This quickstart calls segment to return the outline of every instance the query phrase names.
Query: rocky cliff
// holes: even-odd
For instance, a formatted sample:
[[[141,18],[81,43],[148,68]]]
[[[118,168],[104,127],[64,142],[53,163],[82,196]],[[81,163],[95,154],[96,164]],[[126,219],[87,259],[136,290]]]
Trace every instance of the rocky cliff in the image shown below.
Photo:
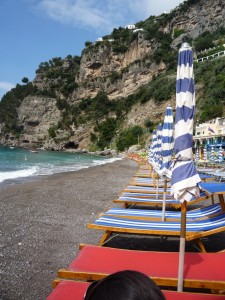
[[[77,123],[78,115],[84,117],[79,109],[71,115],[70,124],[61,128],[56,126],[65,119],[70,107],[75,109],[85,99],[94,99],[100,90],[105,92],[111,102],[120,101],[133,94],[146,85],[151,84],[152,80],[167,70],[168,65],[164,60],[157,61],[154,57],[155,52],[162,47],[159,39],[153,38],[146,38],[146,30],[139,30],[125,51],[119,52],[113,50],[113,42],[106,39],[86,47],[83,51],[79,64],[79,68],[75,71],[74,64],[68,58],[62,61],[60,67],[54,67],[58,70],[57,77],[45,72],[45,68],[39,69],[33,83],[38,91],[54,91],[52,96],[46,96],[42,93],[25,97],[18,109],[18,122],[23,129],[18,139],[14,133],[1,134],[1,143],[15,144],[21,146],[39,145],[47,149],[86,148],[90,147],[90,133],[95,131],[96,121],[90,118],[83,122]],[[157,26],[158,31],[170,37],[171,41],[168,50],[168,54],[173,51],[177,52],[180,44],[185,40],[192,41],[204,32],[208,31],[212,33],[221,26],[225,27],[225,0],[189,0],[169,13],[154,18],[154,22]],[[157,123],[162,117],[165,111],[165,107],[169,104],[175,106],[175,94],[161,103],[150,98],[144,103],[134,103],[122,120],[119,128],[128,127],[135,124],[142,126],[147,118]],[[68,79],[63,78],[62,74],[67,74],[71,70],[72,81],[75,87],[64,92],[59,87],[64,84],[66,90],[68,86]],[[49,136],[49,128],[55,128],[54,136]],[[59,100],[67,109],[58,107]],[[107,115],[115,119],[115,113],[111,112]],[[3,133],[4,126],[2,122],[0,128]],[[175,71],[171,76],[175,79]]]

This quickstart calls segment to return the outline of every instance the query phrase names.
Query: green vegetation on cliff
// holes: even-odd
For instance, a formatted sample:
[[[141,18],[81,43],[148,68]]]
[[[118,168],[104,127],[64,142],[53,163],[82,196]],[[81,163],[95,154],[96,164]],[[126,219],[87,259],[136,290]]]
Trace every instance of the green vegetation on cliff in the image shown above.
[[[28,78],[24,77],[21,85],[19,84],[2,98],[0,105],[0,116],[1,134],[13,133],[18,136],[23,130],[23,124],[18,121],[18,109],[26,96],[36,96],[56,99],[56,104],[61,113],[58,123],[50,126],[46,135],[50,138],[59,141],[58,133],[64,131],[68,132],[68,139],[72,137],[77,128],[86,126],[90,128],[90,139],[93,148],[103,149],[110,146],[112,142],[116,145],[118,150],[122,151],[145,138],[145,129],[136,125],[124,129],[124,123],[129,112],[135,104],[143,105],[151,100],[159,105],[175,97],[176,71],[178,50],[182,42],[187,41],[193,46],[194,52],[198,57],[210,55],[224,49],[225,37],[225,27],[219,27],[213,32],[206,30],[196,38],[192,39],[186,30],[167,25],[174,20],[178,12],[186,12],[191,6],[196,4],[200,5],[201,0],[187,0],[176,9],[168,13],[164,13],[158,17],[152,16],[135,24],[139,31],[137,32],[120,27],[107,36],[103,37],[103,41],[94,43],[86,42],[86,48],[84,52],[88,61],[84,62],[88,65],[87,70],[80,69],[81,57],[68,55],[65,59],[58,57],[54,58],[47,62],[41,62],[36,72],[36,77],[33,83],[29,82]],[[196,118],[201,122],[224,115],[225,73],[225,58],[221,57],[217,59],[194,63],[196,85],[197,89]],[[150,81],[140,86],[126,97],[120,95],[118,98],[109,99],[110,93],[108,87],[116,86],[123,90],[124,79],[130,75],[135,84],[135,75],[133,70],[145,70],[149,68],[157,69],[160,64],[160,67]],[[132,62],[124,68],[117,67],[117,60],[121,62],[124,56],[131,46],[141,42],[152,50],[139,59]],[[104,64],[99,58],[105,49],[109,55],[108,60],[113,56],[116,61],[110,72],[105,71],[97,78],[92,79],[90,69],[96,70]],[[85,98],[79,98],[81,88],[88,87],[95,96],[91,97],[89,92]],[[154,126],[152,119],[148,118],[142,122],[150,131]],[[82,74],[87,71],[88,76],[82,81]],[[214,47],[208,51],[202,51]],[[175,38],[177,42],[173,44]],[[216,44],[217,48],[213,49]]]

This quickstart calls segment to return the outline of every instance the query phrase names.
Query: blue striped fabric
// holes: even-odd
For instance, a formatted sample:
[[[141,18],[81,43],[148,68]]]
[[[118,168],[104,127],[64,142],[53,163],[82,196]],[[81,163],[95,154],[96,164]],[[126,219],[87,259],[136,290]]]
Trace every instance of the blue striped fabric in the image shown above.
[[[154,179],[150,178],[148,178],[142,177],[144,178],[140,177],[136,177],[138,178],[135,178],[131,181],[138,183],[154,183]],[[163,182],[164,181],[160,179],[159,182]]]
[[[198,162],[199,160],[199,149],[197,147],[195,157],[195,161]]]
[[[153,168],[156,170],[160,168],[162,160],[161,146],[162,130],[162,126],[160,123],[157,128],[156,135],[156,144],[154,149],[155,151],[154,150],[153,161]]]
[[[121,196],[118,198],[120,201],[129,202],[139,202],[152,204],[157,203],[163,203],[163,196],[162,194],[158,194],[157,197],[157,199],[155,195],[151,198],[152,197],[148,196],[150,194],[146,194],[146,197],[130,196]],[[169,205],[173,204],[176,205],[180,203],[179,201],[173,198],[172,198],[168,195],[166,195],[166,204]],[[206,195],[203,191],[200,195],[201,198],[205,197]],[[191,203],[191,201],[195,201],[197,199],[194,197],[193,196],[189,202]]]
[[[144,198],[149,199],[156,198],[156,193],[149,194],[143,193],[142,193],[125,192],[123,193],[118,197],[121,198],[129,198],[127,197],[136,198]],[[163,199],[163,194],[158,194],[157,197],[159,199]],[[167,199],[171,199],[171,197],[168,193],[167,195]]]
[[[171,169],[170,169],[172,162],[172,155],[174,143],[173,132],[173,114],[172,109],[171,107],[167,107],[165,115],[164,120],[162,131],[162,142],[161,146],[162,152],[162,163],[160,168],[161,169],[157,171],[160,176],[165,176],[169,178],[171,178]]]
[[[125,191],[130,190],[128,191],[136,190],[143,191],[141,190],[145,191],[152,192],[150,191],[154,192],[156,191],[155,187],[140,186],[130,185],[128,186],[123,190]],[[158,191],[163,192],[164,188],[160,187],[158,187]],[[166,189],[170,191],[170,188]]]
[[[197,198],[199,195],[199,189],[197,185],[201,180],[197,172],[197,170],[192,160],[193,132],[193,128],[194,120],[193,122],[195,107],[195,91],[194,84],[193,61],[193,54],[190,46],[185,44],[179,51],[177,72],[176,95],[176,108],[175,131],[175,140],[174,144],[175,160],[172,171],[171,186],[171,193],[174,197],[176,199],[182,202],[185,201],[190,201],[193,195]]]
[[[211,150],[210,157],[210,161],[213,162],[214,162],[215,158],[214,160],[214,147],[212,147]]]
[[[138,230],[155,231],[162,231],[166,231],[170,236],[170,232],[180,232],[181,222],[177,221],[177,222],[172,221],[168,222],[162,221],[140,220],[135,219],[121,218],[109,216],[102,216],[93,223],[94,224],[109,229],[111,226],[111,230],[118,228],[127,229],[132,229],[138,231]],[[218,215],[218,216],[202,220],[191,221],[186,223],[186,232],[193,232],[206,231],[223,227],[225,226],[225,213]]]
[[[154,157],[156,144],[157,143],[156,130],[153,130],[152,135],[152,141],[151,146],[149,150],[148,156],[148,160],[149,164],[151,164],[153,166]]]
[[[203,183],[203,181],[200,185],[202,189],[206,191],[211,194],[215,193],[220,194],[225,194],[225,183],[215,182],[211,182]]]
[[[162,211],[160,210],[155,210],[135,209],[117,208],[113,207],[115,208],[111,208],[104,214],[107,215],[112,215],[126,217],[131,217],[160,218],[162,217]],[[187,220],[194,220],[198,218],[202,218],[208,216],[222,212],[221,205],[218,203],[209,206],[197,209],[191,210],[193,211],[188,211],[186,215]],[[166,211],[164,216],[168,219],[171,218],[175,218],[179,219],[181,216],[181,212],[177,211]]]
[[[207,150],[206,146],[204,147],[203,160],[206,161],[207,159]]]
[[[220,145],[218,157],[219,162],[222,162],[223,160],[223,150],[221,146]]]

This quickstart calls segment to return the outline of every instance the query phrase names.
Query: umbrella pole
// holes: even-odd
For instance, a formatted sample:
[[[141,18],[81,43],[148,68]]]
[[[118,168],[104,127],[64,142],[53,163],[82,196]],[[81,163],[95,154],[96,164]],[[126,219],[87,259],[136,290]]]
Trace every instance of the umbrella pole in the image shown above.
[[[178,292],[182,292],[183,290],[183,286],[184,268],[184,262],[185,250],[186,232],[186,216],[187,206],[187,202],[185,199],[184,201],[181,205],[181,222],[180,241],[179,257],[178,274],[178,286],[177,290]]]
[[[166,203],[167,186],[167,181],[165,178],[164,183],[164,187],[163,196],[163,200],[162,215],[162,221],[165,221],[165,217]]]

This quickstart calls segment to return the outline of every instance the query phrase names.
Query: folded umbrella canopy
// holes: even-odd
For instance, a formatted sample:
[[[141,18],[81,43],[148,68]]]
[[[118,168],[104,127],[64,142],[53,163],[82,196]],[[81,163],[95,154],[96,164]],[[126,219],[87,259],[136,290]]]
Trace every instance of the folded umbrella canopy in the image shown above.
[[[155,150],[154,161],[154,168],[156,172],[160,169],[162,162],[162,154],[161,149],[162,151],[161,147],[162,143],[162,126],[160,123],[157,127],[156,135],[157,137],[157,141]]]
[[[164,190],[163,197],[162,216],[162,220],[165,220],[166,199],[167,189],[167,180],[171,178],[171,173],[172,155],[174,143],[173,132],[173,114],[172,109],[171,107],[167,107],[165,114],[164,121],[162,129],[161,148],[162,155],[162,159],[160,169],[156,170],[159,175],[164,178]]]
[[[172,109],[171,107],[167,107],[165,114],[164,121],[162,129],[162,140],[161,145],[162,157],[162,161],[159,171],[158,169],[158,174],[161,176],[166,176],[167,178],[171,178],[172,172],[171,168],[172,162],[172,156],[174,144],[173,131],[173,114]]]
[[[218,159],[220,163],[223,161],[223,150],[221,146],[220,146],[219,150]]]
[[[203,159],[206,163],[207,159],[207,149],[205,145],[203,155]]]
[[[153,130],[152,135],[152,142],[148,152],[148,162],[152,167],[153,165],[153,161],[155,152],[156,142],[157,144],[156,130]]]
[[[201,180],[198,174],[195,166],[192,160],[193,130],[195,103],[194,72],[193,71],[193,55],[191,47],[188,43],[183,43],[179,51],[177,71],[176,92],[176,107],[175,130],[174,135],[175,139],[174,146],[175,158],[171,180],[171,194],[182,203],[181,210],[182,214],[181,219],[180,248],[179,253],[178,287],[178,291],[183,291],[183,274],[184,260],[185,246],[186,224],[186,214],[187,202],[193,197],[199,197],[199,189],[197,185]]]
[[[214,147],[211,147],[210,160],[213,164],[215,162],[214,155]]]
[[[199,150],[197,147],[195,155],[195,162],[198,163],[199,161]]]

